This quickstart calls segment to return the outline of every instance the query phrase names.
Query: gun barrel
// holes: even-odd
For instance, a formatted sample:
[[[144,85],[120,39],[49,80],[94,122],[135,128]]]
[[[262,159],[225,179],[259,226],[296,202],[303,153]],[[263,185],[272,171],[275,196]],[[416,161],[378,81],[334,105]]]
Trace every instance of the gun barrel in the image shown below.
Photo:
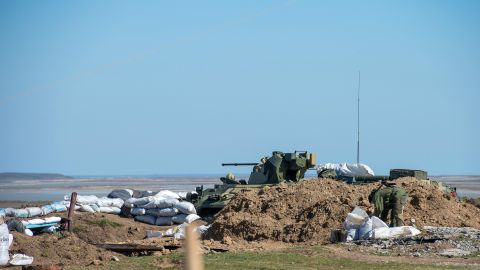
[[[258,164],[259,163],[222,163],[222,166],[254,166]]]

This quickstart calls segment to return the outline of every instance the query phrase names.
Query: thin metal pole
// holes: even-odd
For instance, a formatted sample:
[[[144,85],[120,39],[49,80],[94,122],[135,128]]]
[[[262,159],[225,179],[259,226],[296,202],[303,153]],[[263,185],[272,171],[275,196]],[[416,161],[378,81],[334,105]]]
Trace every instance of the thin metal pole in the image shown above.
[[[360,161],[359,157],[360,145],[360,70],[358,73],[358,82],[357,101],[357,165]]]

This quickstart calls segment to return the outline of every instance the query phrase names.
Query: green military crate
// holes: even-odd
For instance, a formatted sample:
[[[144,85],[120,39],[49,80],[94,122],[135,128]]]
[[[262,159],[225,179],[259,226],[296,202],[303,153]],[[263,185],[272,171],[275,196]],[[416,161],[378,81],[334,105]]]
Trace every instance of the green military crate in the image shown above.
[[[429,179],[427,177],[427,172],[422,170],[401,169],[391,169],[390,172],[390,179],[393,180],[403,177],[413,177],[419,180]]]

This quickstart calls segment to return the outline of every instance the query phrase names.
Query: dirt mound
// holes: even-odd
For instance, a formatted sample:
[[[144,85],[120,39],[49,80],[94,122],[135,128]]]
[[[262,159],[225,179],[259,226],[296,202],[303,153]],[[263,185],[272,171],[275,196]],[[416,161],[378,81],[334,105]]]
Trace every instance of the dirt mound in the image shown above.
[[[91,263],[95,260],[104,261],[110,261],[113,255],[119,257],[120,255],[101,249],[87,243],[73,234],[67,234],[62,237],[50,234],[44,234],[32,237],[20,233],[14,232],[14,241],[10,253],[23,253],[34,257],[34,264],[37,265],[57,264],[70,265],[87,265]]]
[[[293,185],[282,184],[277,186],[263,188],[257,191],[249,190],[242,191],[216,216],[211,228],[206,235],[206,239],[221,240],[225,238],[241,239],[250,241],[271,240],[296,243],[295,242],[325,243],[332,229],[341,228],[344,218],[355,206],[359,206],[368,211],[373,211],[373,207],[368,201],[368,195],[378,184],[355,186],[332,180],[324,179],[316,179]],[[465,226],[480,228],[480,209],[470,204],[458,202],[432,185],[418,181],[412,178],[398,179],[398,184],[407,190],[410,198],[404,211],[405,220],[415,218],[419,227],[426,225],[460,227]]]
[[[74,226],[73,233],[62,232],[59,234],[41,234],[30,237],[20,233],[13,232],[14,238],[10,253],[23,253],[34,257],[34,265],[43,265],[51,263],[69,265],[88,265],[95,261],[110,261],[113,256],[121,257],[120,254],[107,251],[96,247],[95,244],[107,243],[132,242],[143,239],[147,230],[162,230],[169,227],[155,226],[141,223],[129,218],[123,218],[117,215],[97,213],[78,213],[76,212],[74,216]],[[64,217],[66,213],[57,213],[54,215]]]

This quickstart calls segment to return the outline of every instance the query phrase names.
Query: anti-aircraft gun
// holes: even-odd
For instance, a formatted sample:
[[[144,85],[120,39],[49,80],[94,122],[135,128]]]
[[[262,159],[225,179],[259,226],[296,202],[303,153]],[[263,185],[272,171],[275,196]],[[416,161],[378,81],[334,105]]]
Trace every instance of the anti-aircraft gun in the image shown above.
[[[194,203],[198,213],[203,217],[208,216],[212,216],[224,207],[233,197],[237,192],[247,189],[258,189],[267,186],[286,182],[290,184],[301,181],[304,177],[306,171],[316,166],[316,154],[305,151],[296,151],[292,153],[285,153],[278,151],[274,151],[270,157],[262,157],[259,163],[222,163],[222,166],[254,166],[248,180],[243,179],[236,181],[234,174],[228,173],[225,177],[221,177],[222,184],[217,184],[212,188],[203,190],[203,186],[196,188],[196,193],[191,193],[187,194],[187,199]]]

